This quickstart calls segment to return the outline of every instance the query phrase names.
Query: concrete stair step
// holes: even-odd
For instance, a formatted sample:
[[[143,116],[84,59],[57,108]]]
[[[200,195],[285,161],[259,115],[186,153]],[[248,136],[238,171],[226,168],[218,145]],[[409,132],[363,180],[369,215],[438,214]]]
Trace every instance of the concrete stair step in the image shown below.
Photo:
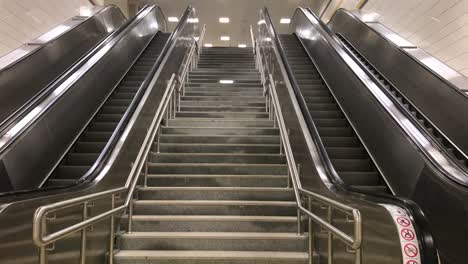
[[[241,216],[245,215],[254,216],[296,216],[297,214],[296,202],[292,201],[266,201],[220,200],[138,200],[134,201],[134,214],[137,215],[234,215]]]
[[[249,164],[252,163],[256,164],[260,163],[265,164],[280,164],[286,162],[285,156],[280,154],[263,154],[265,153],[258,154],[236,153],[156,153],[152,152],[150,156],[150,162],[157,163],[173,163],[177,162],[186,163],[241,163]]]
[[[185,127],[189,126],[204,127],[204,126],[209,127],[273,127],[274,121],[267,118],[246,119],[240,118],[198,118],[194,117],[190,118],[184,118],[180,117],[175,119],[168,120],[167,125],[173,127],[181,126]]]
[[[186,101],[204,101],[202,102],[209,101],[223,101],[227,102],[234,101],[248,101],[259,102],[257,101],[265,102],[265,98],[261,95],[257,96],[248,96],[239,93],[237,96],[190,96],[186,95],[181,97],[181,102]]]
[[[148,175],[147,182],[148,186],[183,186],[190,187],[188,186],[209,187],[234,187],[232,186],[241,187],[287,187],[288,176],[284,175],[205,175],[183,174],[179,175],[169,174],[159,174],[157,175]]]
[[[161,142],[166,143],[198,143],[227,144],[279,144],[279,135],[214,135],[210,134],[200,135],[202,134],[196,135],[172,134],[164,134],[160,136]]]
[[[259,187],[188,187],[185,186],[181,187],[142,187],[138,189],[139,200],[246,200],[269,201],[293,201],[294,197],[294,194],[291,188]]]
[[[287,166],[284,164],[247,164],[225,163],[148,163],[148,173],[153,174],[222,174],[239,175],[237,174],[246,175],[255,175],[259,174],[264,175],[287,175]]]
[[[260,89],[243,91],[231,91],[223,89],[220,89],[208,91],[196,91],[195,92],[193,88],[185,91],[185,96],[190,97],[198,97],[202,96],[209,97],[239,97],[243,96],[250,97],[260,97],[264,98],[263,95],[263,90]]]
[[[257,251],[277,251],[296,252],[305,251],[306,247],[306,239],[305,235],[298,235],[293,232],[289,233],[253,232],[134,232],[121,235],[118,240],[121,250],[211,250],[234,251],[248,251],[254,249]]]
[[[297,218],[292,216],[248,216],[226,215],[164,215],[134,215],[132,219],[132,230],[138,232],[170,232],[174,231],[181,232],[296,232],[296,226]],[[126,222],[128,215],[124,216]],[[127,226],[126,223],[122,226]]]
[[[227,136],[242,135],[256,135],[254,136],[263,135],[271,135],[278,136],[280,131],[276,128],[255,128],[233,127],[162,127],[162,134],[170,134],[189,135],[193,136],[194,135],[223,135]]]
[[[181,106],[181,111],[184,112],[201,112],[199,111],[206,112],[222,113],[225,112],[254,112],[265,113],[266,111],[266,107],[265,105],[261,106],[243,106],[221,105],[215,106],[197,105],[193,105],[191,106]]]
[[[250,100],[245,101],[239,100],[232,100],[236,98],[230,98],[232,99],[228,101],[218,100],[198,100],[194,101],[186,100],[181,100],[180,102],[180,106],[183,107],[198,106],[205,107],[209,106],[214,107],[265,107],[266,104],[264,99]],[[184,108],[182,108],[182,111],[184,111]]]
[[[303,252],[277,252],[255,251],[181,251],[162,251],[140,250],[121,250],[114,257],[116,264],[133,264],[137,263],[154,264],[188,264],[212,264],[216,263],[221,264],[307,264],[308,254]]]
[[[269,113],[264,112],[266,113],[252,112],[177,112],[176,115],[176,121],[178,117],[185,118],[238,118],[247,119],[268,118]]]
[[[159,143],[160,152],[175,153],[256,153],[273,154],[280,153],[280,144],[231,144],[209,143]]]

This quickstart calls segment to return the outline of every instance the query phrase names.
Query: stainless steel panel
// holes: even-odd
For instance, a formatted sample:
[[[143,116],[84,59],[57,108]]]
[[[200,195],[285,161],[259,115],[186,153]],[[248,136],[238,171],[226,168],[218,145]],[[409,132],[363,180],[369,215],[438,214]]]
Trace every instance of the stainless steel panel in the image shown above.
[[[70,189],[65,192],[57,192],[46,197],[33,198],[33,194],[23,197],[15,197],[16,200],[27,199],[20,201],[2,200],[4,207],[0,207],[0,221],[2,225],[0,232],[0,263],[38,263],[38,252],[32,241],[31,223],[34,211],[38,206],[76,197],[119,186],[124,186],[129,176],[151,121],[156,111],[168,80],[173,73],[179,70],[182,59],[193,37],[198,36],[198,24],[188,22],[182,29],[164,59],[160,68],[153,78],[150,86],[131,118],[116,146],[98,178],[92,184],[80,186]],[[100,78],[95,83],[100,84],[112,75],[108,71],[118,70],[121,66],[117,64],[130,59],[134,48],[149,37],[134,35],[132,30],[129,37],[122,41],[127,44],[120,46],[117,53],[112,53],[111,58],[105,58],[102,67],[97,67],[90,71],[89,77]],[[108,220],[94,226],[93,231],[88,231],[88,250],[90,254],[85,261],[90,264],[103,263],[106,258],[109,231]],[[55,245],[56,250],[49,252],[49,263],[78,263],[79,257],[79,235],[64,240]],[[58,227],[73,222],[81,217],[81,208],[73,208],[64,215],[57,215],[56,220],[49,220]],[[158,29],[150,29],[148,22],[155,21],[153,16],[135,27],[140,34]],[[90,217],[106,209],[98,200],[90,210]],[[194,10],[190,9],[189,18],[195,18]],[[117,204],[123,202],[119,200]]]
[[[424,55],[421,62],[412,56],[412,49],[402,49],[390,41],[382,34],[361,21],[350,12],[340,9],[336,13],[329,24],[331,30],[342,35],[375,67],[416,106],[452,141],[466,154],[468,153],[468,139],[466,135],[468,131],[468,119],[466,115],[460,114],[468,111],[468,96],[458,88],[464,87],[458,87],[433,71],[424,61],[431,63]],[[457,84],[464,83],[456,80]],[[461,79],[454,76],[450,75],[456,79]]]
[[[31,102],[45,87],[56,79],[77,61],[81,57],[90,50],[107,35],[124,24],[125,18],[118,8],[112,5],[105,8],[93,16],[87,19],[75,19],[71,20],[75,25],[61,25],[65,28],[71,28],[59,36],[52,39],[41,46],[29,44],[14,53],[22,53],[34,46],[34,51],[15,62],[7,65],[0,70],[0,129],[3,129],[5,125],[15,117],[13,114],[18,114],[22,107],[26,104]]]

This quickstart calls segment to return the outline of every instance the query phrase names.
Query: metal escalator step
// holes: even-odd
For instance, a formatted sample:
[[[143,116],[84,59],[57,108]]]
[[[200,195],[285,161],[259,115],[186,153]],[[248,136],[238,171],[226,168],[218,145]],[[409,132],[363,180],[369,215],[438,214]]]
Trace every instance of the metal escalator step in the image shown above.
[[[334,127],[334,128],[347,126],[348,124],[347,120],[343,118],[317,118],[313,120],[316,126],[319,127]]]
[[[66,158],[66,164],[68,165],[81,166],[91,166],[97,159],[99,155],[100,154],[94,153],[69,153]]]
[[[352,148],[348,147],[327,147],[326,150],[329,157],[329,158],[334,159],[344,159],[348,158],[355,159],[359,159],[366,158],[367,154],[364,148],[360,147],[356,147]]]
[[[337,110],[325,110],[327,111],[319,110],[313,110],[309,112],[312,114],[310,115],[314,118],[312,119],[319,118],[344,118],[344,116],[342,112]]]
[[[124,99],[110,99],[105,103],[107,107],[108,106],[129,106],[132,100]]]
[[[120,86],[114,93],[111,98],[114,99],[119,99],[130,100],[134,98],[135,94],[136,93],[130,92],[124,92],[120,91]]]
[[[102,109],[101,107],[100,113],[105,114],[124,114],[126,112],[127,108],[128,107],[122,106],[108,106],[104,105]]]
[[[85,131],[81,137],[79,138],[83,141],[94,142],[107,142],[110,138],[112,136],[112,132],[93,132]]]
[[[361,146],[359,140],[355,137],[321,137],[322,140],[326,148],[327,147],[359,147]]]
[[[310,111],[339,111],[340,109],[337,104],[333,103],[308,103],[306,100],[307,104],[307,105]]]
[[[378,186],[380,182],[380,176],[378,172],[337,172],[340,177],[345,183],[349,185],[360,186]]]
[[[320,136],[327,137],[350,137],[354,136],[354,133],[351,127],[317,127],[317,128],[319,132]]]
[[[106,144],[106,142],[85,142],[77,141],[74,146],[75,152],[88,153],[99,153],[102,151]]]
[[[96,121],[101,122],[119,122],[123,116],[123,114],[98,114],[95,118]]]
[[[56,173],[54,178],[59,179],[78,179],[85,175],[86,173],[90,168],[90,166],[77,166],[65,165],[61,165],[57,168]]]
[[[88,131],[99,132],[113,132],[116,127],[117,127],[118,123],[112,122],[92,122],[88,128]]]
[[[352,185],[351,187],[367,192],[380,193],[388,193],[389,191],[387,187],[382,185],[375,186],[367,185]]]
[[[361,172],[371,172],[375,171],[375,169],[371,160],[367,159],[331,159],[332,163],[334,166],[336,171],[343,171],[350,172],[348,171]]]

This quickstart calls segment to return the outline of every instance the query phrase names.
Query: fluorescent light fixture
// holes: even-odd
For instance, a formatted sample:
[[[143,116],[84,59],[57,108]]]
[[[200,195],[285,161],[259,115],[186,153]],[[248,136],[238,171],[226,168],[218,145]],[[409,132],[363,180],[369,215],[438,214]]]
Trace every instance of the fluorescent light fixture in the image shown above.
[[[195,41],[197,41],[198,43],[199,37],[194,37]]]
[[[272,39],[270,37],[266,37],[264,40],[268,42],[271,42]]]
[[[219,83],[222,84],[233,84],[234,82],[234,80],[220,80]]]
[[[221,36],[220,39],[222,41],[230,41],[230,36]]]
[[[199,23],[199,19],[197,18],[190,18],[186,21],[188,21],[188,23]]]
[[[291,19],[287,18],[281,18],[280,21],[281,24],[289,24],[291,21]]]
[[[177,17],[168,17],[168,21],[171,22],[178,22],[179,20],[179,18]]]
[[[209,43],[204,44],[204,47],[209,47],[207,48],[213,47],[213,44]]]
[[[238,47],[241,48],[245,48],[248,46],[245,44],[239,44]]]
[[[229,17],[220,17],[219,19],[219,23],[229,23],[230,21]]]
[[[266,21],[264,20],[259,20],[257,24],[259,25],[264,24],[266,24]]]

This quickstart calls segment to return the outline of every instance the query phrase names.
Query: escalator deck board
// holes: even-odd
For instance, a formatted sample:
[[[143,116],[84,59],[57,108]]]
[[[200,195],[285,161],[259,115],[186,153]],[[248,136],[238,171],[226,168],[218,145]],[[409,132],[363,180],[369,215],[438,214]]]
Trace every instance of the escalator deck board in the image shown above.
[[[81,178],[92,166],[97,159],[115,130],[145,79],[156,62],[170,34],[164,33],[157,33],[147,46],[140,56],[132,66],[122,80],[114,90],[82,134],[54,172],[50,180],[50,184],[46,183],[46,186],[51,185],[55,186],[68,183],[67,180],[75,180]]]
[[[310,59],[295,35],[280,35],[280,40],[283,46],[287,59],[300,90],[303,95],[309,112],[318,131],[328,155],[334,168],[338,175],[347,185],[360,190],[375,192],[389,192],[382,177],[376,168],[368,153],[363,146],[354,130],[345,116],[320,75],[318,70]]]

